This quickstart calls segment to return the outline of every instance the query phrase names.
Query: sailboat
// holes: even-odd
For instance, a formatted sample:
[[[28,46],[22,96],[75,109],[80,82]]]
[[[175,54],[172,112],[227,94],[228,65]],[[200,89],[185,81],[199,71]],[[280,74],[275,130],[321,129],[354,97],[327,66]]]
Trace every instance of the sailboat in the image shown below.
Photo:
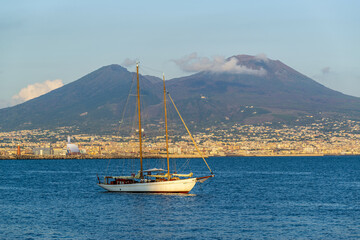
[[[197,182],[201,182],[201,183],[214,176],[212,171],[201,152],[197,146],[195,141],[186,125],[169,93],[166,92],[165,81],[165,77],[163,74],[164,103],[166,142],[167,170],[159,168],[155,168],[144,170],[143,167],[142,137],[140,93],[139,72],[139,66],[138,62],[136,66],[137,80],[137,98],[138,120],[139,129],[138,131],[139,135],[140,169],[137,174],[133,174],[129,176],[105,176],[103,182],[101,182],[99,176],[97,185],[106,190],[112,192],[162,193],[187,193],[193,189]],[[167,111],[166,105],[166,96],[168,96],[174,106],[175,109],[183,123],[195,147],[208,168],[210,172],[210,175],[199,177],[193,177],[193,173],[183,174],[175,173],[171,173],[170,168],[168,136]]]

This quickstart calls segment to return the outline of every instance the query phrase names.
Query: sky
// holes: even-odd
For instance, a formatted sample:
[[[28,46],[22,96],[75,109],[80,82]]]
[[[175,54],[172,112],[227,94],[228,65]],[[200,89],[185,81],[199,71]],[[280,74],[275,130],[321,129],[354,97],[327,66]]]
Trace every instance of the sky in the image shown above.
[[[159,0],[148,1],[144,0],[131,1],[109,0],[31,0],[0,0],[0,108],[17,104],[72,82],[89,73],[105,65],[116,64],[127,66],[129,70],[134,71],[129,63],[138,60],[142,67],[142,73],[161,77],[163,71],[168,79],[189,75],[188,69],[180,68],[178,62],[186,57],[195,56],[199,59],[211,62],[241,54],[264,56],[274,60],[279,60],[298,71],[328,87],[346,94],[360,97],[360,1],[340,0],[319,0],[315,1],[297,0],[288,1],[284,0],[217,0],[183,0],[179,1]]]

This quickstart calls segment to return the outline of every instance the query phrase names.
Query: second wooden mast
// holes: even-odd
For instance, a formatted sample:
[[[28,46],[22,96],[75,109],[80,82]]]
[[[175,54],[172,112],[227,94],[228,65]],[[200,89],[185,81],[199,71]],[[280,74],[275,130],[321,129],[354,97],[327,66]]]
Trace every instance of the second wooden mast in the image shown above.
[[[141,166],[140,173],[140,178],[143,178],[143,165],[142,146],[142,136],[141,117],[141,111],[140,92],[139,73],[139,66],[138,63],[136,67],[137,73],[137,85],[138,111],[139,131],[139,138],[140,158],[140,168]],[[163,73],[164,96],[164,103],[165,121],[166,141],[167,164],[167,177],[169,181],[171,177],[170,170],[169,154],[168,147],[168,130],[167,117],[166,98],[166,97],[165,77]]]

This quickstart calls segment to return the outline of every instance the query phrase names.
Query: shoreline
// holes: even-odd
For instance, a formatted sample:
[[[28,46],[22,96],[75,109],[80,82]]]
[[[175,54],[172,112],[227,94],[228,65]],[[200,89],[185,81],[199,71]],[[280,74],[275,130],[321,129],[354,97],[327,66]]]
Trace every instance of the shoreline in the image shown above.
[[[76,155],[62,156],[42,155],[44,156],[36,155],[22,155],[20,156],[0,156],[0,160],[76,160],[83,159],[81,160],[94,159],[137,159],[140,157],[136,155],[133,156],[119,155],[105,156],[107,155]],[[294,154],[272,155],[256,154],[242,155],[228,154],[230,155],[208,156],[204,156],[205,158],[224,157],[313,157],[334,156],[360,156],[360,154]],[[171,155],[170,158],[201,158],[201,155]],[[166,155],[150,155],[146,156],[143,156],[143,159],[157,159],[166,158]]]

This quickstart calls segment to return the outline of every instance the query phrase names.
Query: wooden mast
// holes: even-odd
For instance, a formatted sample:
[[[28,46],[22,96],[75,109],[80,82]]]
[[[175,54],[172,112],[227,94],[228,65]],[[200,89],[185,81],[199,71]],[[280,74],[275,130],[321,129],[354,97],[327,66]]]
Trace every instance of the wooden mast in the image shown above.
[[[165,124],[166,140],[166,145],[167,161],[167,171],[168,179],[169,181],[171,177],[170,174],[170,166],[169,159],[168,142],[168,133],[167,116],[166,99],[166,92],[165,81],[165,77],[163,73],[163,78],[164,94],[164,104],[165,120]]]
[[[139,135],[139,139],[140,157],[140,167],[141,165],[140,174],[140,178],[143,178],[143,164],[142,147],[142,134],[141,119],[140,98],[139,73],[139,67],[138,62],[136,66],[137,74],[137,91],[138,109],[138,113],[139,131],[138,129]]]

